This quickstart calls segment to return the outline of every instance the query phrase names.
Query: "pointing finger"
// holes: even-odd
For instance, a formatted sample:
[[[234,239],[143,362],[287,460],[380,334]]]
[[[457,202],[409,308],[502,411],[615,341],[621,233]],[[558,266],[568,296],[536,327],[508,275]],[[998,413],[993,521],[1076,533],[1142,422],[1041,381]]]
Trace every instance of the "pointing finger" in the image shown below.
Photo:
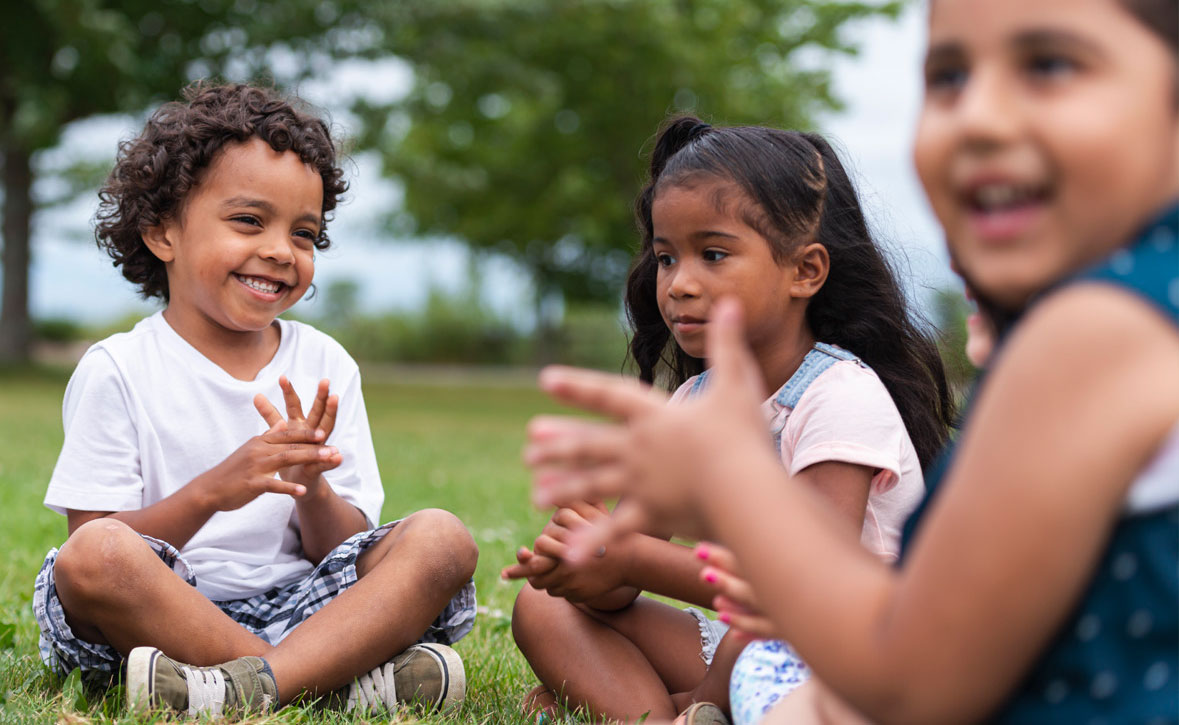
[[[657,408],[666,401],[666,395],[635,380],[593,371],[561,366],[550,366],[541,371],[538,386],[553,398],[566,404],[621,420],[628,419]]]

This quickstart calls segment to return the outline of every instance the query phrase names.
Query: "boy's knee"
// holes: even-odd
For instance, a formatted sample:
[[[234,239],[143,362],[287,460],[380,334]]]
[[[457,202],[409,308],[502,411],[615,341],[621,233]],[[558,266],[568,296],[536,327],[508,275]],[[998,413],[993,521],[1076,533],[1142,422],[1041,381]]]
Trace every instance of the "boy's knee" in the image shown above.
[[[90,591],[108,589],[111,581],[116,581],[123,577],[130,563],[143,553],[143,540],[135,531],[121,521],[107,518],[100,518],[85,523],[72,533],[60,549],[54,567],[54,577],[58,586],[83,596]]]
[[[478,547],[474,539],[462,521],[451,512],[440,509],[424,509],[413,514],[406,518],[401,525],[409,524],[404,534],[419,540],[423,546],[428,547],[436,556],[448,573],[461,582],[466,582],[474,573],[478,559]]]

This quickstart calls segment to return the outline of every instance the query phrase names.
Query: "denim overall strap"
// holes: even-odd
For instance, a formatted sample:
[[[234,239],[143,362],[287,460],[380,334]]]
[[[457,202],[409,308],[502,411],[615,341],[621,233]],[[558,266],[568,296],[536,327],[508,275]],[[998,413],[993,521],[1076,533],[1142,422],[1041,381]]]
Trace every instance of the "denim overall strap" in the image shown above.
[[[793,375],[774,396],[774,400],[781,405],[794,408],[806,390],[814,380],[836,362],[843,360],[849,360],[864,365],[855,355],[841,348],[826,343],[816,342]],[[706,385],[710,371],[706,370],[697,376],[689,392],[689,397],[694,397],[702,392]]]
[[[808,387],[824,372],[839,360],[860,362],[855,355],[841,348],[817,341],[813,348],[808,352],[800,366],[774,397],[775,402],[785,407],[795,408]]]

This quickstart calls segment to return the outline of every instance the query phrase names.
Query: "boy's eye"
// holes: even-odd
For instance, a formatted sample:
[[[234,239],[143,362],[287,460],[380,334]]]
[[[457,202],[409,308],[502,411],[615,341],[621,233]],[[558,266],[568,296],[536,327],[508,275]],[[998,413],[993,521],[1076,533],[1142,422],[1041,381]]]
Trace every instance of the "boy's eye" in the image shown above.
[[[666,253],[660,253],[655,255],[658,264],[662,267],[669,267],[675,262],[675,258],[671,255]]]
[[[238,215],[231,217],[231,221],[252,226],[261,226],[261,222],[256,217],[248,215]]]
[[[725,251],[717,249],[708,249],[703,252],[702,256],[705,261],[712,262],[717,262],[729,256],[729,253]]]
[[[306,241],[313,243],[319,238],[317,233],[307,229],[300,229],[293,232],[293,236]]]

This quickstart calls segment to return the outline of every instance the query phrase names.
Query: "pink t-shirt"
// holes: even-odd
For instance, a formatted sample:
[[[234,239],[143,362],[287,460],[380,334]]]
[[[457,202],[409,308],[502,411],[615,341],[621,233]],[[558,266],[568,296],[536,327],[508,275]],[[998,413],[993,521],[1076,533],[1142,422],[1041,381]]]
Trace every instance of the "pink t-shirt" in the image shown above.
[[[889,562],[895,560],[899,554],[901,530],[906,519],[922,499],[924,492],[923,476],[918,457],[895,404],[884,385],[873,371],[854,360],[838,360],[816,377],[804,391],[794,408],[778,403],[779,390],[763,404],[773,434],[780,439],[779,452],[784,465],[792,476],[817,463],[833,461],[862,465],[875,470],[867,503],[862,538],[863,545]],[[673,402],[685,400],[696,382],[695,377],[682,384],[672,397]]]

